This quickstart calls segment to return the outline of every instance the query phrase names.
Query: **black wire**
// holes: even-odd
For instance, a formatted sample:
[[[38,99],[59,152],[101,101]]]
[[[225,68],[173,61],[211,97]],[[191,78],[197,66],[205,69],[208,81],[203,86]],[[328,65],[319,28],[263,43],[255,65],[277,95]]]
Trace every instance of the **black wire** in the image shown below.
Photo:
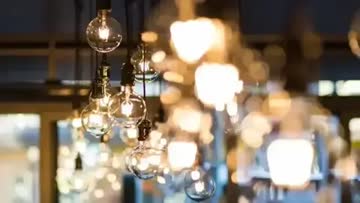
[[[145,67],[146,63],[145,58],[145,46],[142,46],[142,50],[140,51],[142,51],[143,63],[143,72],[142,70],[143,76],[142,80],[143,84],[143,96],[145,103],[146,101],[146,90],[145,75]]]
[[[127,45],[127,62],[130,62],[131,56],[131,37],[132,33],[131,32],[130,12],[130,8],[129,1],[131,0],[124,0],[125,6],[125,11],[126,25],[126,29]]]

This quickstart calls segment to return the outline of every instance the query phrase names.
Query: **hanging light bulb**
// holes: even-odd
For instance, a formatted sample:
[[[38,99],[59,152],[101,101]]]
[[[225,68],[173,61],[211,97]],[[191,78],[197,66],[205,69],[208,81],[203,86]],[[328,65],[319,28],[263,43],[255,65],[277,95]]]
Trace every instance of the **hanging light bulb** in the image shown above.
[[[185,192],[187,196],[191,199],[195,201],[203,201],[210,198],[214,195],[215,189],[216,187],[215,182],[211,176],[200,168],[196,168],[198,169],[191,170],[186,173],[185,178]]]
[[[230,103],[233,99],[236,92],[239,87],[239,73],[236,67],[230,64],[204,63],[198,67],[195,73],[195,88],[197,96],[205,105],[213,106],[218,110],[222,110],[225,108],[225,104]]]
[[[82,160],[80,154],[78,153],[76,158],[75,161],[75,168],[71,178],[69,178],[69,182],[70,188],[71,191],[77,193],[82,193],[87,191],[89,187],[91,178],[90,178],[86,172],[85,170],[84,172]]]
[[[129,164],[128,168],[134,175],[141,179],[150,179],[156,176],[158,170],[161,163],[162,155],[162,151],[154,148],[151,148],[146,141],[149,135],[151,127],[151,123],[147,120],[143,120],[139,127],[139,143],[137,147],[133,150],[129,156],[128,164]]]
[[[87,27],[86,32],[87,40],[90,46],[95,50],[99,52],[104,53],[110,52],[116,49],[120,44],[122,39],[121,30],[120,24],[115,19],[111,17],[110,12],[111,10],[110,1],[106,0],[105,1],[97,0],[97,4],[98,16],[90,22]]]
[[[97,137],[107,133],[112,128],[113,120],[109,113],[109,102],[111,102],[111,96],[113,93],[112,87],[111,89],[109,79],[110,66],[106,62],[106,56],[104,53],[103,60],[101,66],[97,69],[95,81],[94,81],[90,95],[89,104],[85,107],[81,113],[81,120],[82,124],[86,131]]]
[[[188,63],[194,64],[209,50],[213,43],[216,35],[216,27],[210,19],[204,18],[199,18],[194,20],[182,21],[177,21],[171,24],[170,28],[171,36],[171,41],[174,48],[179,58]]]
[[[131,62],[134,67],[134,71],[135,79],[138,82],[143,82],[144,78],[143,78],[145,75],[145,82],[150,82],[156,79],[159,73],[154,69],[152,60],[153,52],[150,48],[150,47],[144,44],[143,44],[138,47],[138,48],[133,54],[131,58]],[[154,55],[154,59],[158,61],[158,56]]]
[[[142,97],[133,92],[133,87],[129,85],[126,85],[121,92],[115,95],[110,102],[110,108],[112,112],[112,116],[119,125],[124,128],[135,128],[145,117],[147,109],[146,108],[146,103]]]
[[[194,141],[186,140],[175,138],[168,145],[167,149],[167,153],[168,161],[170,166],[173,171],[179,171],[187,168],[191,168],[195,162],[197,153],[197,149],[198,149],[196,144]]]
[[[282,186],[293,188],[305,187],[310,179],[314,157],[314,150],[312,144],[308,140],[302,139],[277,139],[270,144],[267,150],[267,156],[269,168],[270,176],[273,183],[277,185]]]

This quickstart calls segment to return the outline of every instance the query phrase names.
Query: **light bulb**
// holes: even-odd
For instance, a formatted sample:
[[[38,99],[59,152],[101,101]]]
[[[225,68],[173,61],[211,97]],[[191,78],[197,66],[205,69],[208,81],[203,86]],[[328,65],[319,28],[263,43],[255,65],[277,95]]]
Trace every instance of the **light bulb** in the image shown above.
[[[232,102],[236,92],[237,92],[239,81],[239,73],[236,67],[230,64],[204,63],[196,69],[195,76],[195,88],[197,96],[201,102],[206,105],[214,107],[218,110],[223,110],[225,105],[226,104]]]
[[[314,150],[312,144],[308,140],[302,139],[278,139],[270,143],[268,147],[267,152],[267,156],[269,168],[270,176],[273,183],[277,185],[293,188],[302,187],[306,186],[310,178],[311,174],[314,157]]]
[[[86,30],[87,41],[91,47],[95,50],[99,52],[104,53],[110,52],[114,50],[120,45],[122,38],[120,24],[115,19],[111,17],[109,11],[100,10],[97,17],[90,22]]]
[[[81,114],[81,118],[82,124],[86,131],[95,136],[98,137],[105,134],[110,131],[112,127],[113,121],[112,117],[109,115],[107,107],[105,110],[101,108],[101,104],[100,99],[94,99],[89,101],[91,102],[82,110]]]
[[[199,19],[184,21],[177,21],[173,23],[170,27],[171,39],[172,44],[179,58],[188,63],[194,64],[210,49],[214,42],[216,35],[216,28],[214,24],[210,19],[204,18],[197,18]]]
[[[137,147],[132,151],[129,157],[128,163],[129,165],[128,167],[131,172],[136,176],[141,179],[150,179],[156,176],[157,173],[161,162],[162,156],[162,151],[148,147],[141,141]]]
[[[168,154],[168,161],[172,170],[177,171],[192,167],[196,159],[197,150],[197,146],[195,142],[191,141],[173,140],[168,144],[167,152]]]
[[[215,191],[216,186],[215,182],[211,176],[207,173],[201,169],[195,169],[187,172],[185,176],[185,192],[187,196],[191,199],[195,201],[203,201],[212,197]]]
[[[134,68],[135,80],[138,82],[143,82],[143,78],[145,75],[145,82],[150,82],[156,79],[159,73],[154,69],[153,64],[152,58],[153,54],[152,50],[147,46],[143,45],[138,47],[138,49],[134,53],[131,58],[131,62],[135,69]],[[155,57],[156,61],[158,58]]]
[[[144,118],[146,114],[147,109],[146,108],[146,103],[142,97],[134,93],[131,86],[128,85],[122,88],[124,89],[119,93],[113,96],[109,104],[109,110],[116,122],[120,127],[127,128],[135,128]]]

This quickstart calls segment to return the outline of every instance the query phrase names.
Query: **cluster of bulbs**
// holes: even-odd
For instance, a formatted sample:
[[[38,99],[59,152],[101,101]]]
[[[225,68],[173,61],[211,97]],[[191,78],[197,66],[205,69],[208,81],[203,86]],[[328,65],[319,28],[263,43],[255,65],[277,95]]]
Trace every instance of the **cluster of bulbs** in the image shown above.
[[[101,139],[101,147],[98,163],[104,168],[108,167],[109,159],[111,152],[103,138],[110,139],[109,135],[114,126],[120,127],[122,132],[127,138],[136,139],[136,146],[131,150],[126,159],[126,168],[137,177],[144,180],[156,178],[160,184],[168,184],[172,177],[182,174],[184,178],[182,182],[185,192],[190,199],[201,201],[209,198],[215,193],[215,180],[197,164],[198,148],[197,144],[193,138],[186,140],[182,139],[183,136],[176,136],[172,140],[160,139],[155,145],[150,135],[160,134],[158,130],[151,130],[152,124],[146,117],[147,113],[144,90],[144,98],[134,92],[134,81],[145,83],[150,82],[156,79],[158,74],[153,65],[153,54],[151,49],[145,44],[140,45],[131,57],[128,53],[127,62],[122,66],[121,83],[121,89],[119,93],[110,85],[110,65],[107,58],[108,53],[115,50],[120,44],[122,39],[120,25],[111,15],[110,1],[103,1],[97,0],[98,16],[90,22],[86,30],[87,41],[91,47],[102,55],[101,63],[97,69],[92,85],[88,105],[81,111],[80,118],[83,129],[90,134]],[[85,183],[85,171],[82,166],[82,158],[79,152],[76,157],[72,183],[74,192],[80,192],[87,190],[89,184]],[[189,133],[198,133],[200,126],[190,127]],[[187,127],[180,124],[186,134]],[[199,114],[194,113],[196,120]],[[194,125],[201,125],[200,121]]]

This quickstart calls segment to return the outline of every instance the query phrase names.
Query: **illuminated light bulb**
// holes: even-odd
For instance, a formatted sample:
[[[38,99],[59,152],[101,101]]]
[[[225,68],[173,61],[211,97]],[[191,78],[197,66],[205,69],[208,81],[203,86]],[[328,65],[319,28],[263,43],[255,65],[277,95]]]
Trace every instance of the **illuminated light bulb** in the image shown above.
[[[177,21],[171,24],[170,28],[171,38],[171,42],[179,58],[188,63],[192,64],[197,62],[210,48],[213,44],[215,39],[216,33],[216,27],[210,19],[204,18],[197,18],[199,19],[184,21]]]
[[[201,169],[193,169],[195,170],[188,171],[185,176],[185,192],[187,196],[191,199],[195,201],[203,201],[212,197],[214,194],[216,187],[214,179],[207,173]]]
[[[100,137],[101,135],[105,134],[111,130],[113,124],[113,120],[111,116],[109,115],[108,111],[101,108],[99,100],[90,100],[90,103],[82,110],[81,115],[81,120],[82,124],[86,131],[95,136],[96,137]]]
[[[311,173],[314,157],[314,149],[312,145],[309,141],[302,139],[277,139],[271,143],[268,147],[267,152],[267,157],[269,168],[270,176],[273,183],[279,186],[282,186],[290,188],[301,188],[306,186],[310,179]]]
[[[168,145],[167,151],[168,155],[168,161],[172,170],[175,171],[179,171],[187,168],[191,168],[193,165],[196,159],[197,151],[197,146],[195,142],[172,140]]]
[[[215,107],[219,110],[223,110],[226,103],[230,103],[233,99],[238,88],[239,73],[236,67],[230,64],[204,63],[196,69],[195,76],[195,88],[197,96],[202,103],[209,106]]]
[[[107,53],[112,51],[116,49],[120,44],[122,40],[121,30],[120,25],[115,19],[110,16],[110,11],[100,10],[97,17],[91,21],[87,27],[86,32],[87,40],[89,45],[95,50],[102,53]]]
[[[162,155],[162,151],[155,149],[149,147],[145,145],[145,143],[141,141],[137,147],[133,150],[129,156],[129,161],[127,164],[130,171],[136,176],[141,179],[147,180],[152,178],[156,176],[161,160]]]
[[[87,173],[82,167],[82,161],[80,155],[81,154],[78,154],[75,161],[75,168],[73,172],[73,173],[69,179],[70,190],[73,192],[78,193],[82,193],[87,191],[89,187],[91,179],[91,178]]]
[[[146,106],[144,99],[140,96],[133,92],[133,87],[128,85],[124,87],[123,86],[123,90],[117,94],[113,96],[109,104],[109,110],[116,123],[123,128],[135,128],[145,117],[147,111]]]
[[[153,58],[153,52],[148,45],[142,45],[138,47],[138,48],[133,54],[131,58],[131,62],[134,67],[135,80],[138,82],[143,82],[144,77],[145,75],[145,82],[150,82],[156,79],[159,73],[156,71],[153,65],[152,56]],[[155,58],[158,59],[160,58]]]

